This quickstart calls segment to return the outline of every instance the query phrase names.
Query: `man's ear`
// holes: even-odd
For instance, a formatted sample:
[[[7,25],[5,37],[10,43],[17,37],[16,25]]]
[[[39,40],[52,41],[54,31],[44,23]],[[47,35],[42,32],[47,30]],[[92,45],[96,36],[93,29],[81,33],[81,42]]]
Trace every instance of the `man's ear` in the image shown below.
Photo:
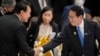
[[[83,18],[83,15],[80,15],[79,18]]]
[[[20,13],[23,14],[24,12],[22,9]]]

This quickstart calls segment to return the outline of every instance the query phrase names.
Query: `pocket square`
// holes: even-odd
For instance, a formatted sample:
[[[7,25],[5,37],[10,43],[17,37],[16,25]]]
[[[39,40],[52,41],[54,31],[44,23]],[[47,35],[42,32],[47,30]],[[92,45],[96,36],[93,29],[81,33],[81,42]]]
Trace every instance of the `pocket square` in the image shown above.
[[[84,33],[84,35],[88,35],[88,33]]]

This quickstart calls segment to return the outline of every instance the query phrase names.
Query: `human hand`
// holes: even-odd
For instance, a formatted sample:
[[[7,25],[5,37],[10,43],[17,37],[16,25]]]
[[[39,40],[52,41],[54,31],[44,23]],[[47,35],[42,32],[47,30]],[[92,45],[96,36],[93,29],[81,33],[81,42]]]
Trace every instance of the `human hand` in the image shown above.
[[[40,51],[41,53],[40,48],[34,48],[35,54],[35,56],[39,56]]]

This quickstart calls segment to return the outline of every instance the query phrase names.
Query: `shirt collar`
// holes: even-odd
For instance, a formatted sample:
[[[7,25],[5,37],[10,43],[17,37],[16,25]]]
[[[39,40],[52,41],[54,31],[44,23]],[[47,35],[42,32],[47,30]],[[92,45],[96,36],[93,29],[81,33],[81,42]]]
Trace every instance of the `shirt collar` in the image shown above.
[[[15,14],[19,19],[21,22],[21,19],[18,14]]]
[[[84,20],[82,20],[81,24],[78,26],[81,28],[85,27],[84,26]]]

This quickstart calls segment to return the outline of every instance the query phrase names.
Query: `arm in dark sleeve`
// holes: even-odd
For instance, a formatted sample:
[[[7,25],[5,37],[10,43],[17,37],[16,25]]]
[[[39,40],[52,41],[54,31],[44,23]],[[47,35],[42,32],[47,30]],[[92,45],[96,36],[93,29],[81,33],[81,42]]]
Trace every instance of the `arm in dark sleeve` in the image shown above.
[[[100,26],[97,25],[96,23],[94,27],[95,27],[94,30],[95,30],[95,37],[96,37],[99,43],[99,51],[100,51]],[[100,52],[99,53],[100,53]]]
[[[100,55],[100,26],[98,26],[95,22],[94,25],[94,38],[95,36],[98,41],[99,46],[98,50],[97,55]]]
[[[71,49],[70,40],[68,39],[62,43],[63,45],[62,44],[62,49],[61,54],[62,52],[61,56],[71,56]]]
[[[26,40],[29,46],[33,48],[35,48],[33,46],[34,42],[36,39],[37,33],[37,29],[38,25],[36,23],[32,22],[31,21],[31,25],[29,29],[28,31],[27,29],[27,33],[26,36],[27,34]]]
[[[62,31],[61,34],[52,40],[47,44],[43,46],[44,53],[45,52],[49,50],[54,48],[63,42],[66,41],[67,37],[67,30],[66,25],[65,27]]]
[[[34,52],[32,48],[30,48],[26,42],[26,33],[25,35],[26,29],[24,25],[19,25],[21,26],[16,27],[15,34],[15,38],[17,45],[21,51],[25,53],[29,56],[33,56],[34,54]]]
[[[57,33],[56,34],[54,38],[57,37],[58,33],[58,24],[54,23],[52,26],[53,28],[53,32]]]

